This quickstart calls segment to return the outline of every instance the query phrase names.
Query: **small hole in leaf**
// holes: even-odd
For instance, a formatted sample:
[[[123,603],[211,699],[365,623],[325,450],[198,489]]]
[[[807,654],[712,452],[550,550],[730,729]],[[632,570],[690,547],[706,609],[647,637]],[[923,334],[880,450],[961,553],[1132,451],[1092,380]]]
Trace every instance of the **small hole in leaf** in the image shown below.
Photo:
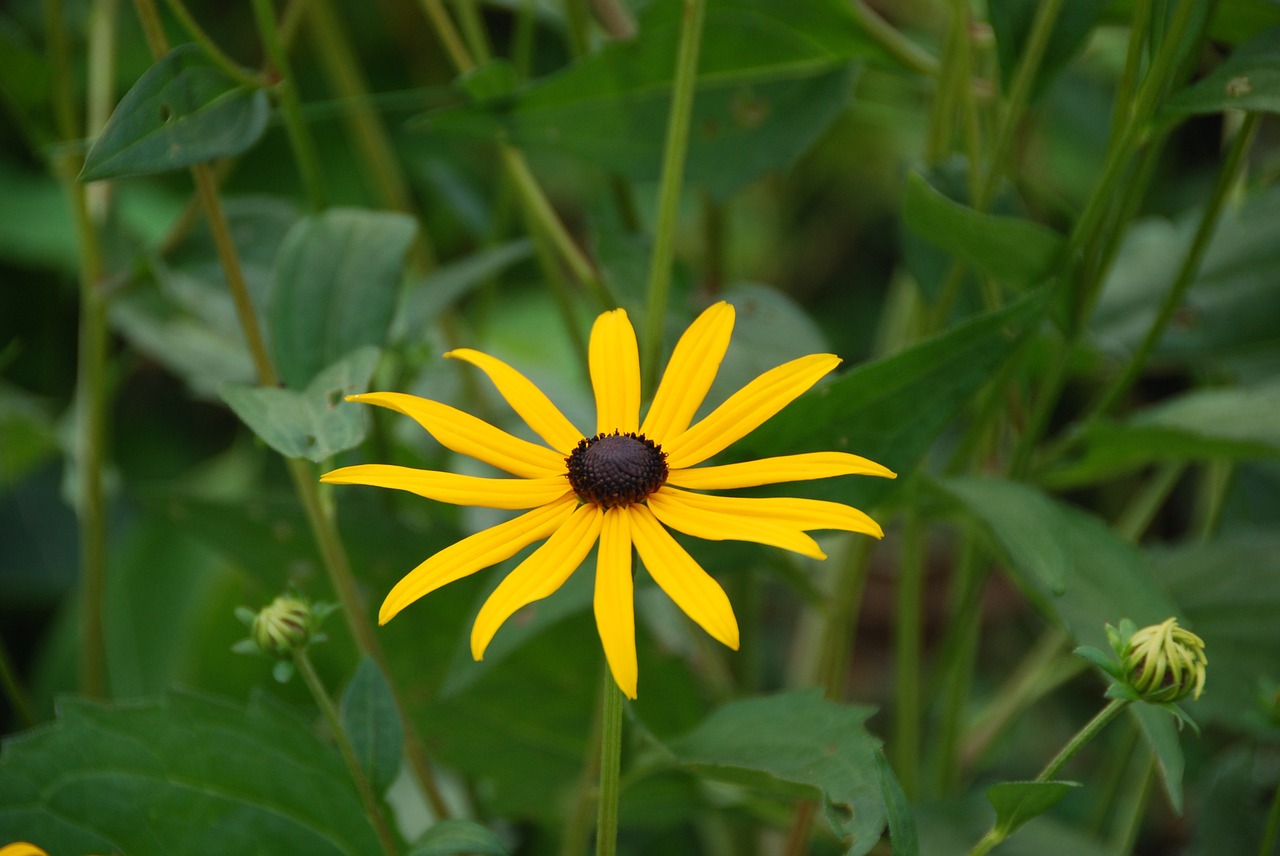
[[[161,104],[159,110],[159,115],[162,122],[166,124],[172,119],[173,115],[172,110],[168,104]]]
[[[305,437],[305,443],[309,446],[314,446],[318,441],[316,436],[308,433]]]
[[[339,391],[331,391],[326,394],[327,404],[329,409],[334,409],[342,397],[342,393]]]

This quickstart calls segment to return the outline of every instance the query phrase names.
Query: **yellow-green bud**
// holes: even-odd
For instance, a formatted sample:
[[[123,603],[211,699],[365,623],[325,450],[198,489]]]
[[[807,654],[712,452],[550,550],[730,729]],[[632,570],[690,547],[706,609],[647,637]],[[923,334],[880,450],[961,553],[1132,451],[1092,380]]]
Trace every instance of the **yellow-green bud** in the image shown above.
[[[307,644],[311,639],[314,628],[312,610],[308,601],[292,596],[279,596],[269,605],[260,610],[253,619],[251,637],[261,650],[272,656],[287,658],[298,648]]]
[[[1199,698],[1205,683],[1207,662],[1204,640],[1179,625],[1174,617],[1161,623],[1137,630],[1129,639],[1122,655],[1122,662],[1131,686],[1143,700],[1151,702],[1173,702],[1189,697],[1195,699]]]

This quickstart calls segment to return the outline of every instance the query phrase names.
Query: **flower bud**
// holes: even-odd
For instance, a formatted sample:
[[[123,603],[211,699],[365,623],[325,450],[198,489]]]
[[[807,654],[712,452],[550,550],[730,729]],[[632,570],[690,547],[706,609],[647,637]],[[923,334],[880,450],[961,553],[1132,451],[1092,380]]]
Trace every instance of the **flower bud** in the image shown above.
[[[1203,639],[1179,626],[1175,618],[1170,618],[1160,624],[1146,627],[1133,633],[1123,650],[1121,660],[1131,686],[1145,702],[1172,702],[1187,698],[1198,699],[1205,684],[1207,661]]]
[[[296,649],[305,645],[311,640],[314,628],[312,609],[307,601],[295,596],[279,596],[269,605],[260,610],[253,619],[251,634],[253,641],[263,652],[276,657],[289,658]]]

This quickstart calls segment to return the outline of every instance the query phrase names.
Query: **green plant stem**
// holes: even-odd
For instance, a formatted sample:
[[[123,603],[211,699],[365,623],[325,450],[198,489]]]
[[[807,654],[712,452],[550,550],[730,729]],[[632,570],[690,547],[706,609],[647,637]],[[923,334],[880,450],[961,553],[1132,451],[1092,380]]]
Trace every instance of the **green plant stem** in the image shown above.
[[[1128,122],[1128,115],[1135,88],[1139,78],[1145,53],[1144,49],[1151,18],[1151,9],[1153,0],[1135,0],[1130,26],[1125,64],[1116,88],[1111,124],[1109,145],[1115,144],[1115,138]]]
[[[1156,765],[1154,756],[1148,753],[1139,758],[1131,766],[1131,771],[1119,793],[1119,805],[1116,810],[1116,824],[1111,837],[1109,851],[1113,853],[1124,854],[1131,853],[1141,827],[1141,823],[1151,792],[1151,786]]]
[[[1258,852],[1258,856],[1273,856],[1277,841],[1280,837],[1280,783],[1278,783],[1273,793],[1272,799],[1268,813],[1265,827]]]
[[[260,75],[245,68],[229,57],[203,29],[186,8],[180,0],[166,0],[166,4],[183,28],[199,46],[208,58],[227,75],[242,85],[255,89],[264,87],[267,83]]]
[[[397,845],[384,817],[370,783],[359,763],[352,745],[342,725],[339,714],[303,647],[294,652],[293,662],[325,719],[358,793],[368,818],[376,833],[384,853],[388,856],[397,856]]]
[[[1132,499],[1115,525],[1117,535],[1132,543],[1138,543],[1186,469],[1186,465],[1182,461],[1161,465]]]
[[[871,36],[886,52],[910,69],[929,76],[937,76],[939,72],[939,63],[935,57],[914,43],[886,21],[863,0],[853,0],[851,7],[854,16],[867,34]]]
[[[782,851],[783,856],[804,856],[808,849],[813,818],[816,810],[815,800],[805,799],[798,801],[794,810],[793,822],[788,832],[787,838]]]
[[[479,63],[488,63],[492,58],[492,53],[483,19],[476,0],[454,0],[466,42],[472,54]]]
[[[475,67],[475,61],[464,43],[461,35],[454,26],[441,0],[421,0],[423,10],[436,33],[449,58],[450,62],[458,73],[464,73]]]
[[[585,0],[563,0],[565,22],[571,55],[578,57],[584,56],[588,52],[589,46],[589,39],[590,17],[587,10]]]
[[[697,79],[698,60],[706,8],[706,0],[684,0],[682,25],[672,86],[672,97],[668,119],[658,199],[658,210],[648,288],[647,306],[642,343],[642,373],[646,388],[653,388],[662,354],[662,335],[669,296],[675,242],[692,110]]]
[[[982,613],[982,597],[987,577],[987,569],[979,565],[976,535],[966,529],[953,575],[952,616],[940,650],[942,654],[939,667],[942,707],[933,755],[936,760],[932,778],[935,793],[945,793],[951,790],[957,774],[961,728],[965,721],[978,645]]]
[[[594,707],[591,732],[581,774],[571,807],[566,817],[558,856],[581,856],[586,852],[591,833],[591,814],[596,805],[596,787],[600,769],[605,696],[602,691]],[[608,667],[606,662],[603,666],[607,674]]]
[[[0,686],[21,728],[29,728],[37,723],[35,712],[29,695],[18,678],[9,651],[0,638]]]
[[[1197,506],[1196,523],[1197,536],[1201,543],[1207,543],[1215,536],[1220,525],[1225,508],[1227,496],[1237,468],[1234,461],[1208,461],[1203,466],[1200,493],[1200,501]]]
[[[316,147],[303,117],[296,81],[280,36],[272,0],[253,0],[253,8],[261,39],[268,59],[279,78],[279,83],[273,88],[281,106],[281,113],[285,128],[312,211],[322,210],[326,204],[326,195]]]
[[[624,698],[607,665],[603,668],[602,687],[602,722],[600,746],[600,780],[598,802],[596,856],[616,856],[619,795]]]
[[[922,602],[926,552],[925,545],[927,530],[920,514],[914,511],[907,514],[902,540],[902,557],[899,568],[894,629],[894,669],[895,681],[893,755],[895,772],[909,800],[916,797],[919,791],[921,704],[920,689]]]
[[[1085,421],[1090,421],[1109,412],[1136,381],[1150,356],[1162,338],[1169,323],[1180,306],[1187,291],[1199,273],[1202,262],[1219,224],[1222,211],[1252,142],[1257,127],[1258,113],[1248,113],[1235,136],[1200,218],[1195,234],[1170,288],[1166,293],[1155,318],[1138,346],[1133,352],[1124,368],[1094,405]]]

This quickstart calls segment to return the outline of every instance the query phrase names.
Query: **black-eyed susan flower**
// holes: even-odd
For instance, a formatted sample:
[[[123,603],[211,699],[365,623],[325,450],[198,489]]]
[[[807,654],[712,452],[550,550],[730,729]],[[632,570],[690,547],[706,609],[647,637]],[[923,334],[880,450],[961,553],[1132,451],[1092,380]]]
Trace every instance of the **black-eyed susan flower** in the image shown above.
[[[489,464],[517,478],[485,478],[378,464],[345,467],[323,475],[324,482],[395,488],[447,503],[527,511],[513,519],[470,536],[428,558],[395,585],[380,608],[379,622],[386,623],[405,607],[439,587],[510,558],[530,544],[546,539],[500,583],[483,605],[471,631],[471,650],[478,661],[500,626],[521,607],[554,593],[598,544],[593,613],[614,680],[629,698],[636,698],[638,674],[635,645],[632,546],[653,579],[685,613],[717,640],[736,650],[740,633],[726,593],[668,533],[667,528],[703,539],[751,541],[825,558],[808,531],[831,528],[882,537],[882,529],[864,512],[840,503],[798,498],[752,498],[711,495],[704,492],[853,474],[895,477],[892,471],[863,457],[837,452],[800,454],[718,466],[696,467],[766,421],[837,366],[840,358],[826,353],[798,358],[760,375],[695,424],[694,420],[726,352],[734,323],[734,307],[721,301],[703,312],[680,338],[643,421],[638,350],[633,327],[623,309],[602,313],[593,325],[589,347],[589,369],[598,416],[591,436],[574,426],[531,381],[498,359],[467,348],[445,354],[477,366],[546,445],[525,441],[448,405],[403,393],[379,392],[348,396],[348,400],[383,406],[412,417],[447,448]]]

